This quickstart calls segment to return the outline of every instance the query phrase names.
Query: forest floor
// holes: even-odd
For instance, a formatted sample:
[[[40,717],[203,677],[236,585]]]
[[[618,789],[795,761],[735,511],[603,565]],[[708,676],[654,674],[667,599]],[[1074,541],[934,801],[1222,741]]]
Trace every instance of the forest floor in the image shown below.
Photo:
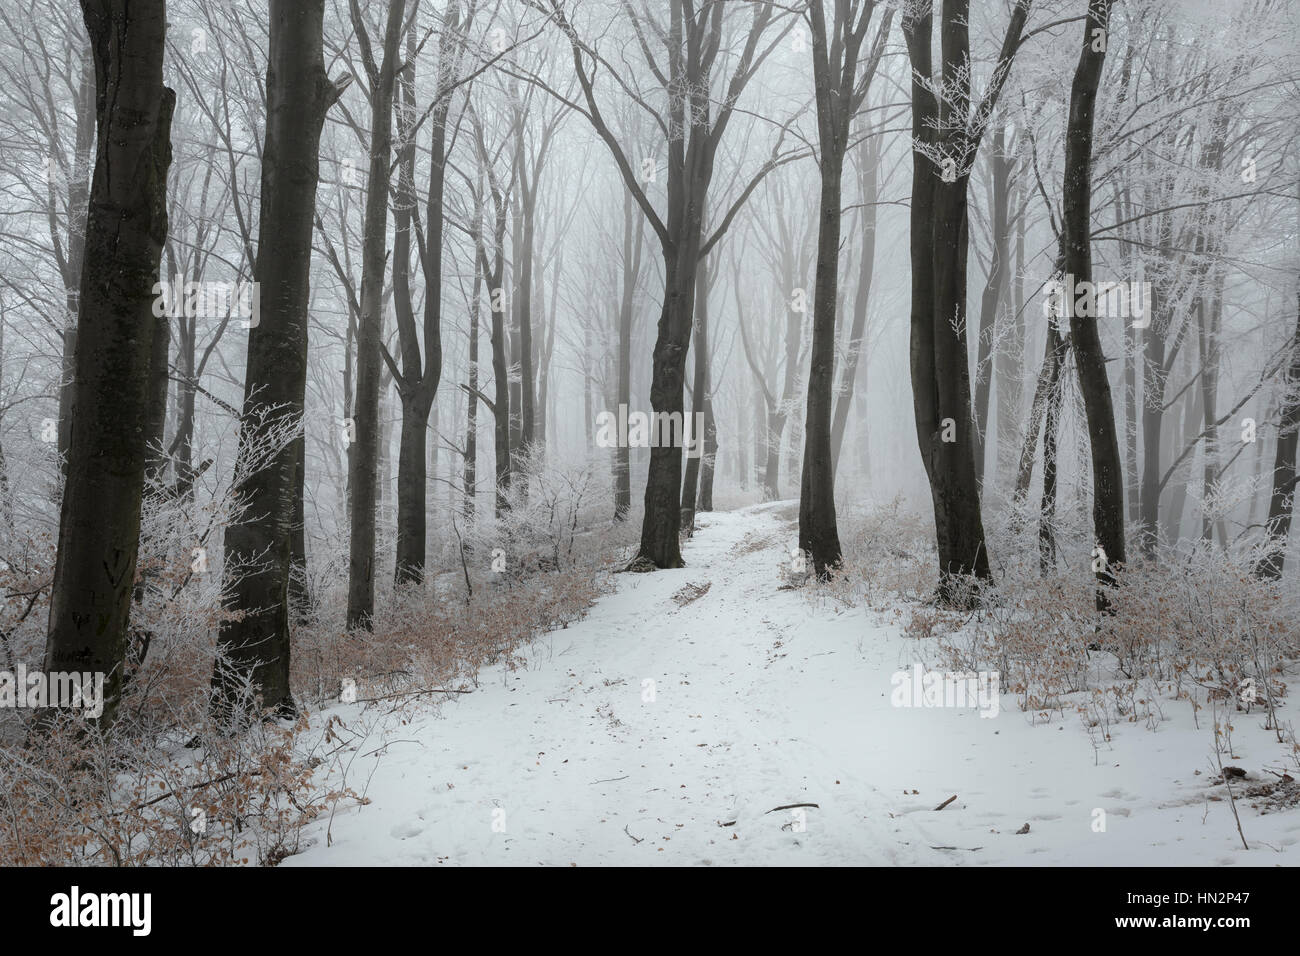
[[[348,784],[370,800],[309,825],[310,847],[282,865],[705,865],[774,864],[1288,865],[1300,861],[1300,808],[1253,807],[1243,791],[1272,779],[1262,766],[1278,752],[1259,715],[1237,715],[1232,762],[1250,774],[1234,785],[1249,851],[1244,850],[1214,760],[1205,713],[1195,727],[1190,705],[1170,700],[1158,728],[1119,724],[1098,751],[1077,715],[1030,716],[1005,694],[994,720],[966,707],[892,707],[893,676],[918,664],[934,667],[923,641],[905,637],[895,619],[781,587],[795,537],[788,502],[702,516],[696,535],[683,546],[686,569],[620,576],[582,621],[539,637],[521,668],[485,671],[471,694],[452,695],[443,705],[381,719],[349,772]],[[356,703],[327,711],[353,724],[364,716]]]

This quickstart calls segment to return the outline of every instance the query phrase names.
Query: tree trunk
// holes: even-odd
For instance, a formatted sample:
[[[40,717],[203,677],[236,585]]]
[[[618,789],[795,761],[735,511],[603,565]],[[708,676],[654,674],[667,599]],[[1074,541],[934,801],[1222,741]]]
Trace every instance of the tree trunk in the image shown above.
[[[630,407],[631,372],[630,363],[633,311],[635,287],[640,269],[644,232],[634,201],[630,191],[624,190],[623,262],[622,291],[619,314],[617,369],[617,406]],[[623,443],[619,443],[615,450],[615,519],[625,520],[631,506],[630,449]]]
[[[60,455],[60,466],[65,478],[71,437],[71,412],[76,362],[77,329],[79,313],[79,292],[84,261],[91,151],[95,144],[96,124],[96,79],[94,58],[89,50],[85,52],[75,104],[76,117],[73,170],[68,186],[68,224],[66,250],[62,277],[66,291],[65,304],[66,312],[63,332],[61,382],[59,393],[58,447]]]
[[[1098,328],[1098,304],[1092,290],[1091,219],[1091,156],[1095,105],[1104,62],[1111,0],[1088,0],[1082,47],[1072,86],[1070,113],[1066,139],[1063,226],[1063,242],[1067,306],[1080,389],[1084,404],[1092,459],[1094,531],[1098,547],[1105,553],[1094,564],[1100,585],[1111,585],[1116,580],[1110,570],[1125,564],[1124,476],[1108,376]],[[1080,315],[1075,283],[1086,283],[1084,300],[1093,299],[1087,314]],[[1107,604],[1102,591],[1097,592],[1099,610]]]
[[[495,487],[495,515],[498,519],[510,508],[509,493],[512,479],[511,456],[511,400],[506,353],[504,318],[504,240],[507,218],[505,198],[494,187],[493,192],[495,212],[494,239],[494,256],[489,292],[491,315],[491,342],[494,383],[494,442],[496,478]]]
[[[1156,285],[1152,298],[1152,320],[1150,325],[1142,329],[1143,362],[1142,401],[1142,454],[1143,460],[1139,514],[1142,533],[1142,550],[1149,558],[1155,555],[1159,537],[1160,464],[1164,402],[1165,351],[1164,336],[1171,324],[1167,315],[1162,288]]]
[[[1218,380],[1220,368],[1219,330],[1221,321],[1224,269],[1215,266],[1212,298],[1208,308],[1202,299],[1198,311],[1199,326],[1198,333],[1201,361],[1202,421],[1204,428],[1204,447],[1202,481],[1202,519],[1201,538],[1207,542],[1212,541],[1215,521],[1210,504],[1215,501],[1220,474],[1218,428]]]
[[[464,495],[463,512],[467,520],[471,521],[475,518],[478,450],[477,437],[477,416],[479,384],[478,368],[479,364],[480,313],[483,282],[483,270],[481,260],[477,253],[481,238],[479,233],[482,211],[480,207],[474,210],[473,238],[475,250],[474,261],[474,276],[470,303],[469,364],[469,389],[466,397],[467,405],[467,425],[463,480]]]
[[[875,205],[879,192],[878,171],[879,156],[873,136],[865,140],[859,177],[862,197],[862,244],[852,322],[832,425],[832,468],[837,471],[850,408],[854,400],[857,371],[861,362],[874,266],[877,214]]]
[[[1068,342],[1059,335],[1049,321],[1049,331],[1045,342],[1044,359],[1037,378],[1027,427],[1018,463],[1013,494],[1013,500],[1018,508],[1027,503],[1037,446],[1038,434],[1041,428],[1068,349]]]
[[[1276,580],[1281,578],[1284,567],[1285,554],[1293,512],[1297,480],[1297,437],[1300,432],[1300,293],[1297,297],[1297,323],[1292,345],[1291,361],[1283,384],[1282,399],[1267,530],[1267,550],[1255,567],[1256,576]]]
[[[700,467],[700,483],[696,509],[697,513],[713,511],[713,488],[718,456],[717,428],[714,413],[713,398],[710,387],[704,397],[703,443],[702,447],[703,455]]]
[[[67,477],[63,497],[44,663],[44,670],[104,673],[104,725],[112,723],[119,705],[130,607],[136,571],[146,453],[155,283],[167,230],[166,181],[171,155],[169,135],[176,94],[163,86],[165,3],[161,0],[84,0],[82,7],[95,61],[98,136],[86,227],[85,267],[82,271]]]
[[[146,444],[145,492],[161,489],[165,483],[168,458],[164,442],[167,413],[167,401],[169,386],[169,357],[171,337],[169,317],[165,313],[153,319],[150,355],[149,376],[144,436]]]
[[[346,84],[332,85],[325,73],[322,42],[323,0],[271,0],[267,88],[268,104],[263,156],[258,251],[253,273],[260,295],[258,324],[249,329],[247,369],[239,441],[241,465],[264,454],[276,431],[301,428],[306,386],[312,238],[319,170],[318,151],[325,115]],[[242,680],[251,681],[265,706],[286,714],[294,712],[289,683],[290,652],[288,610],[292,526],[296,517],[301,439],[284,443],[282,434],[274,457],[246,475],[237,464],[239,515],[225,532],[225,609],[240,616],[226,619],[220,627],[218,645],[222,656],[213,675],[214,711],[229,718]]]
[[[992,185],[991,248],[989,271],[982,294],[977,345],[974,446],[974,456],[977,479],[982,493],[987,467],[987,438],[994,373],[994,345],[1000,345],[996,337],[997,316],[1001,310],[1009,259],[1008,221],[1009,217],[1009,165],[1004,155],[1006,147],[1005,128],[1000,123],[995,127],[990,159]]]
[[[293,511],[290,533],[290,573],[288,585],[289,603],[297,625],[309,624],[312,614],[312,598],[309,586],[305,528],[305,433],[295,438],[293,444],[294,468]]]
[[[412,221],[417,200],[414,183],[416,153],[415,130],[416,115],[415,90],[416,37],[414,29],[407,34],[404,68],[397,82],[399,90],[397,152],[398,180],[394,213],[394,244],[392,256],[393,299],[402,365],[398,388],[402,414],[398,459],[396,534],[394,584],[421,582],[425,560],[427,427],[432,403],[423,382],[423,358],[416,326],[410,283]],[[441,220],[429,221],[429,248],[424,255],[441,259]],[[434,117],[430,190],[435,190],[434,181],[440,176],[438,123]],[[433,287],[425,290],[426,304],[440,299],[440,269]],[[440,202],[433,215],[441,213]]]
[[[1015,269],[1003,269],[1004,283],[1004,305],[998,312],[1000,325],[995,336],[999,346],[995,359],[996,436],[997,446],[995,457],[997,464],[996,480],[1005,483],[1013,476],[1017,461],[1016,454],[1022,430],[1023,400],[1023,378],[1025,370],[1026,321],[1024,310],[1025,212],[1021,209],[1015,220]],[[1009,176],[1015,162],[1007,157],[998,162],[1005,162]],[[1019,191],[1013,206],[1020,208]]]
[[[975,467],[968,351],[965,332],[965,318],[968,233],[966,179],[960,175],[954,183],[934,182],[933,251],[934,305],[932,314],[934,355],[929,370],[935,390],[937,419],[930,433],[931,480],[937,523],[941,574],[989,579],[989,563],[982,522],[978,482]],[[945,422],[952,422],[954,441],[943,440]]]
[[[706,262],[700,262],[696,274],[696,285],[694,335],[694,378],[692,388],[692,412],[689,427],[692,442],[699,442],[698,448],[703,452],[704,434],[696,434],[695,423],[705,414],[708,402],[709,377],[708,370],[708,308],[709,276]],[[701,457],[687,458],[682,488],[681,519],[683,532],[689,534],[693,532],[701,463]]]
[[[966,324],[968,224],[967,193],[970,166],[978,148],[980,130],[969,127],[970,63],[967,0],[944,0],[942,18],[942,104],[932,88],[932,15],[925,6],[904,15],[904,32],[912,65],[913,187],[911,214],[912,305],[910,359],[918,441],[932,492],[940,568],[939,599],[946,602],[964,594],[954,579],[968,577],[986,581],[990,576],[975,466]],[[1017,4],[1011,15],[998,69],[978,113],[991,114],[1019,41],[1029,7]],[[943,167],[926,154],[926,148],[944,153]]]
[[[845,140],[838,129],[830,136],[822,136],[820,217],[813,308],[812,342],[808,382],[799,514],[799,549],[810,553],[817,576],[825,579],[842,560],[834,502],[834,468],[832,463],[831,418],[833,395],[839,248],[841,225],[841,182]],[[824,127],[834,118],[821,121]],[[820,44],[815,38],[814,49]]]
[[[382,61],[371,74],[371,143],[363,244],[363,261],[357,351],[357,382],[354,417],[356,434],[350,468],[353,507],[351,524],[347,628],[369,629],[374,607],[376,539],[377,470],[381,441],[380,390],[383,319],[382,296],[386,263],[386,239],[392,141],[391,130],[396,64],[406,0],[389,0]]]
[[[1055,520],[1057,499],[1058,429],[1063,395],[1060,378],[1064,362],[1065,345],[1062,338],[1054,328],[1048,327],[1048,346],[1054,357],[1050,366],[1050,379],[1047,387],[1045,420],[1043,438],[1043,485],[1040,503],[1039,526],[1040,571],[1044,577],[1054,573],[1056,564]]]
[[[695,223],[686,229],[678,250],[668,257],[664,300],[653,358],[651,386],[651,406],[656,415],[656,421],[681,422],[684,411],[684,367],[694,311],[694,288],[701,228],[699,206],[691,202]],[[678,538],[681,523],[682,437],[670,423],[656,429],[658,440],[651,449],[641,541],[637,558],[647,560],[659,569],[683,567]]]
[[[427,487],[426,456],[429,419],[442,374],[441,308],[445,177],[447,120],[458,59],[459,4],[450,2],[445,13],[439,48],[439,69],[430,122],[430,170],[425,219],[425,238],[421,257],[424,282],[423,351],[417,333],[409,283],[411,221],[416,202],[414,182],[416,142],[415,64],[417,47],[414,29],[408,36],[406,62],[401,83],[402,118],[400,130],[398,208],[395,214],[394,299],[402,359],[398,388],[402,409],[397,484],[395,583],[418,583],[423,580],[427,549]]]

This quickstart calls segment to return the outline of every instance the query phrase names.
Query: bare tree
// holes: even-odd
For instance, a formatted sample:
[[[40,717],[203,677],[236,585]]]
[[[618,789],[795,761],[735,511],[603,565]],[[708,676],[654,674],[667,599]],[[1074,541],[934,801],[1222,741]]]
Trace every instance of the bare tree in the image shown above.
[[[696,267],[727,229],[741,205],[777,160],[771,158],[732,204],[711,236],[704,235],[704,208],[713,176],[716,153],[745,87],[781,35],[761,50],[762,36],[777,19],[777,4],[752,2],[752,19],[722,98],[712,96],[712,73],[722,49],[726,3],[697,6],[689,0],[670,0],[668,24],[652,23],[624,4],[648,67],[667,97],[667,116],[654,115],[668,139],[666,215],[661,217],[646,194],[634,166],[604,118],[594,87],[595,68],[608,65],[597,51],[581,39],[560,0],[534,4],[547,11],[570,42],[574,67],[587,106],[583,113],[612,154],[620,172],[659,239],[665,266],[665,292],[655,345],[650,398],[661,432],[651,451],[640,547],[630,567],[645,569],[682,567],[679,541],[683,439],[670,433],[684,413],[684,368],[693,323]],[[649,42],[656,37],[666,49],[666,66],[655,59]]]
[[[85,237],[85,265],[82,271],[67,478],[63,497],[44,666],[47,671],[93,671],[105,674],[103,723],[112,723],[119,703],[138,550],[150,404],[150,370],[154,336],[140,333],[156,327],[153,292],[167,230],[166,183],[171,156],[170,129],[176,94],[162,80],[166,19],[165,0],[83,0],[82,9],[94,59],[97,142]]]
[[[967,191],[971,167],[1018,50],[1032,0],[1016,0],[986,92],[972,109],[969,0],[943,0],[940,27],[942,61],[940,78],[934,78],[931,52],[933,17],[931,0],[907,4],[901,22],[913,71],[912,96],[913,176],[911,215],[912,300],[910,353],[917,435],[932,494],[940,565],[939,597],[947,601],[958,595],[953,578],[989,578],[989,566],[974,459],[973,424],[966,330]]]
[[[357,353],[357,377],[355,411],[355,448],[350,459],[350,483],[352,499],[347,627],[368,629],[374,608],[376,544],[377,471],[380,457],[381,423],[379,406],[383,328],[383,292],[387,262],[386,243],[392,148],[392,121],[396,77],[406,0],[389,0],[381,57],[377,62],[357,0],[349,0],[351,17],[369,82],[371,116],[369,160]]]
[[[260,298],[259,322],[250,328],[237,475],[242,479],[236,490],[241,512],[225,533],[226,607],[236,614],[223,621],[218,641],[223,656],[212,679],[216,712],[230,717],[242,681],[250,681],[260,692],[263,706],[285,713],[295,711],[289,685],[290,643],[288,605],[292,530],[300,486],[300,441],[276,448],[269,462],[260,463],[268,443],[277,444],[279,434],[300,432],[306,388],[312,235],[319,170],[319,144],[326,113],[353,78],[349,74],[332,83],[325,72],[323,56],[323,0],[271,0],[267,92],[267,118],[263,156],[257,255],[254,270]]]
[[[842,176],[852,119],[863,103],[883,52],[893,11],[887,7],[869,53],[864,48],[876,4],[871,0],[837,2],[829,30],[822,0],[808,0],[807,16],[811,25],[821,184],[819,232],[813,311],[813,331],[807,403],[799,519],[799,548],[811,555],[816,575],[823,578],[842,561],[834,502],[834,471],[831,433],[842,211]]]

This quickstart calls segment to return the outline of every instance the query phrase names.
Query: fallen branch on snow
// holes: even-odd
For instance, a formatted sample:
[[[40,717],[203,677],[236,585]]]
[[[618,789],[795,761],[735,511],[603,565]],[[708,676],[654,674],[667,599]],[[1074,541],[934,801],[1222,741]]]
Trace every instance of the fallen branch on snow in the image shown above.
[[[768,813],[797,808],[820,808],[818,804],[814,803],[798,803],[796,804],[786,805],[775,807],[765,813]]]

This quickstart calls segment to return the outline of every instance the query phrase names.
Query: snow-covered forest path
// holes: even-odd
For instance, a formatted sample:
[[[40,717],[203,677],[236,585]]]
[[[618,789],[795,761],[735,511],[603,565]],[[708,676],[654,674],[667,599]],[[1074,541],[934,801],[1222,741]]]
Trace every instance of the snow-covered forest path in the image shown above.
[[[940,669],[932,651],[864,608],[844,609],[780,587],[795,537],[788,503],[706,515],[684,550],[686,569],[616,576],[616,592],[601,598],[584,620],[538,639],[523,670],[484,672],[479,688],[367,742],[364,752],[389,743],[382,754],[357,759],[347,781],[372,801],[311,825],[312,846],[283,865],[437,864],[810,864],[1270,864],[1291,862],[1300,822],[1294,812],[1245,821],[1276,847],[1241,851],[1226,802],[1205,803],[1209,758],[1206,735],[1174,716],[1154,733],[1137,726],[1116,728],[1112,747],[1097,755],[1077,718],[1033,725],[1007,695],[995,720],[972,709],[891,707],[891,676],[918,663]],[[709,586],[706,594],[680,608],[673,598],[687,584]],[[351,723],[360,705],[335,709]],[[1105,831],[1096,830],[1097,809],[1105,810]],[[817,808],[773,809],[803,802]]]

